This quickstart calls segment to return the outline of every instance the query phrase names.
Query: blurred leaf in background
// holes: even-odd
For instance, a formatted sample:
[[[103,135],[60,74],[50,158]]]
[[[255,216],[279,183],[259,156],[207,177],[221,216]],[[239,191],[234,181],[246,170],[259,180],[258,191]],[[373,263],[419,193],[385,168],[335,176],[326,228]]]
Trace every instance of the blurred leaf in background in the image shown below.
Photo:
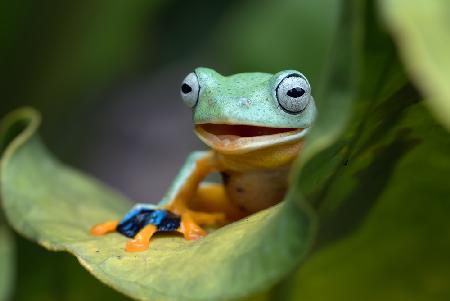
[[[14,242],[11,234],[6,226],[3,223],[0,216],[0,300],[3,301],[9,300],[10,295],[11,296],[13,284],[15,276],[15,253]]]
[[[109,300],[112,301],[125,301],[130,299],[106,286],[102,283],[93,277],[85,270],[81,268],[79,262],[73,257],[68,254],[49,252],[41,247],[20,237],[17,237],[17,285],[14,287],[12,300],[17,301],[77,301],[81,299],[87,301]]]
[[[450,238],[448,234],[450,206],[447,181],[450,175],[450,134],[435,121],[425,106],[422,96],[412,87],[404,72],[398,56],[387,34],[377,21],[375,4],[371,1],[365,6],[353,1],[347,21],[351,23],[351,28],[363,28],[364,36],[353,35],[352,39],[359,55],[352,61],[358,66],[355,102],[350,121],[339,139],[322,152],[337,166],[335,170],[327,172],[327,164],[320,164],[319,155],[300,170],[299,184],[319,213],[321,228],[316,244],[316,249],[290,282],[289,300],[448,300],[450,296]],[[321,113],[327,110],[327,106],[318,108]],[[419,56],[413,59],[417,62],[421,60]],[[316,183],[325,183],[321,187]]]
[[[448,82],[450,75],[450,60],[448,54],[450,50],[450,37],[449,33],[450,23],[450,5],[448,1],[444,0],[422,1],[392,0],[381,0],[380,5],[380,12],[393,35],[396,41],[411,79],[427,96],[425,103],[443,125],[450,129],[450,86]]]

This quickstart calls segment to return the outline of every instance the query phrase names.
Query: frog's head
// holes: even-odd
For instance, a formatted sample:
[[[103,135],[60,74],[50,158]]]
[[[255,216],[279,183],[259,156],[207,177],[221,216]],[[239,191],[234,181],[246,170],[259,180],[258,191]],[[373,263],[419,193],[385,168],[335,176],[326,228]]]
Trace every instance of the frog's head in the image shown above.
[[[307,133],[316,115],[316,109],[309,82],[303,74],[294,70],[281,71],[275,74],[261,73],[244,73],[227,76],[223,76],[211,69],[205,68],[198,68],[193,72],[187,75],[181,86],[181,95],[185,103],[193,109],[193,118],[195,126],[195,131],[201,140],[214,149],[226,153],[241,153],[276,145],[290,143],[302,140]]]

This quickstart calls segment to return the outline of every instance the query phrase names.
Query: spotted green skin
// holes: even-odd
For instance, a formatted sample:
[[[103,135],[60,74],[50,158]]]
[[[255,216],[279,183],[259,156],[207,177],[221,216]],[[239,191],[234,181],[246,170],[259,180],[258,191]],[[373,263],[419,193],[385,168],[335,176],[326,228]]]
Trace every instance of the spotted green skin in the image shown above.
[[[298,71],[292,70],[288,70],[282,71],[276,74],[262,73],[241,73],[229,76],[223,76],[212,69],[200,67],[194,69],[199,81],[200,89],[198,102],[193,109],[193,119],[195,124],[210,123],[243,124],[259,126],[282,128],[309,128],[311,125],[316,115],[316,109],[314,101],[310,101],[305,110],[298,114],[292,114],[285,111],[280,107],[275,94],[276,87],[280,79],[294,72],[298,74]]]

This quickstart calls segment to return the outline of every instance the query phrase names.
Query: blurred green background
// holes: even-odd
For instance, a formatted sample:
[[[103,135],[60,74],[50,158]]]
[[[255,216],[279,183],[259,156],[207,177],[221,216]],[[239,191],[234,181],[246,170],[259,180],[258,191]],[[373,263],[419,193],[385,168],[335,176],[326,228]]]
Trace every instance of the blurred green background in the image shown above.
[[[92,173],[117,187],[136,200],[145,201],[159,199],[187,153],[194,148],[202,147],[192,133],[190,125],[190,110],[184,107],[179,96],[179,85],[183,78],[197,66],[211,67],[223,74],[250,71],[276,72],[288,68],[300,70],[306,74],[315,88],[318,84],[338,15],[338,1],[242,1],[115,1],[95,1],[70,2],[48,1],[7,1],[2,4],[2,57],[4,74],[0,115],[23,105],[33,106],[43,113],[43,135],[50,148],[62,159]],[[307,11],[317,11],[320,7],[320,19]],[[171,158],[165,162],[161,157]]]
[[[190,123],[191,111],[183,105],[179,96],[179,85],[183,78],[197,66],[211,67],[223,74],[250,71],[275,72],[285,69],[298,69],[307,75],[314,87],[319,85],[338,17],[339,1],[260,1],[176,1],[120,0],[43,1],[22,0],[18,1],[1,1],[0,8],[1,68],[3,72],[0,117],[18,107],[26,105],[34,107],[42,112],[44,121],[41,134],[51,150],[62,160],[94,175],[137,201],[158,202],[189,152],[203,147],[192,133]],[[70,255],[50,253],[16,236],[18,254],[17,258],[18,270],[12,300],[125,300],[126,298],[103,285],[91,276]]]

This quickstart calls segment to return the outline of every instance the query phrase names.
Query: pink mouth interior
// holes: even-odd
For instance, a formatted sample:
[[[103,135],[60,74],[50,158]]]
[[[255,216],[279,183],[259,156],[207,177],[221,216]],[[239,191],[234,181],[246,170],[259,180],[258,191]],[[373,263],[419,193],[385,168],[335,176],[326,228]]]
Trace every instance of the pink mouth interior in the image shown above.
[[[254,137],[274,135],[292,132],[302,130],[297,128],[276,128],[256,126],[244,125],[213,124],[203,124],[198,126],[210,134],[217,136],[219,139],[224,138],[232,140],[245,137]]]

